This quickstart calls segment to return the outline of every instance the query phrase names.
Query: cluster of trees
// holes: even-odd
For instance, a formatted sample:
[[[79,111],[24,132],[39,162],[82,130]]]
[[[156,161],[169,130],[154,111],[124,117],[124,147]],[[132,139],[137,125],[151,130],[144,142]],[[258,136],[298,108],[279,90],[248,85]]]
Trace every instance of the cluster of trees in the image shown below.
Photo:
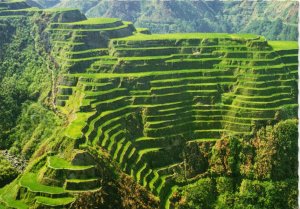
[[[174,194],[173,198],[175,207],[182,209],[203,208],[209,209],[216,208],[221,209],[231,208],[240,209],[244,208],[259,209],[283,208],[290,209],[297,208],[297,199],[298,193],[297,186],[298,178],[297,173],[298,163],[297,158],[298,148],[297,144],[298,138],[298,121],[295,119],[289,119],[280,122],[273,126],[267,126],[260,129],[253,138],[240,140],[236,138],[230,138],[217,141],[214,145],[198,146],[194,145],[187,157],[188,168],[187,174],[194,178],[199,173],[205,176],[193,184],[188,185]]]
[[[60,118],[53,112],[49,110],[39,103],[30,101],[26,101],[26,102],[22,104],[22,111],[18,118],[16,125],[12,130],[11,133],[7,139],[8,142],[12,143],[10,147],[10,152],[16,155],[21,155],[28,160],[38,149],[42,149],[44,147],[41,145],[45,144],[44,140],[47,139],[46,144],[48,146],[50,146],[50,142],[54,142],[59,136],[61,128],[62,122]]]
[[[264,181],[243,179],[240,184],[236,185],[235,183],[235,179],[231,177],[218,177],[216,178],[205,178],[201,179],[194,184],[187,187],[183,190],[184,199],[180,197],[179,193],[175,194],[175,199],[177,195],[180,203],[176,204],[176,208],[183,209],[233,209],[277,209],[292,209],[297,208],[297,180],[275,181]]]
[[[259,20],[251,22],[251,23],[244,28],[241,32],[249,33],[260,34],[266,37],[271,40],[297,40],[298,36],[298,29],[294,23],[294,25],[290,25],[283,23],[283,21],[278,18],[274,21],[272,21],[268,19]]]
[[[0,149],[6,149],[10,148],[16,139],[11,137],[11,134],[15,132],[14,128],[20,120],[21,113],[25,110],[25,102],[36,102],[45,98],[46,98],[51,88],[51,77],[47,69],[46,64],[38,53],[36,49],[33,30],[31,30],[32,23],[28,19],[25,18],[21,19],[10,19],[6,25],[4,23],[2,26],[7,32],[1,41],[0,48],[0,99]]]

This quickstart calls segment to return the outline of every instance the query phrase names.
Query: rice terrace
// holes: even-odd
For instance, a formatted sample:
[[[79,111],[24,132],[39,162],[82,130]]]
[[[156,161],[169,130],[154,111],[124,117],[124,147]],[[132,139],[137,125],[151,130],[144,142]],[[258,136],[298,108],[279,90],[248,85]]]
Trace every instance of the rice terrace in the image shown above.
[[[268,40],[264,35],[245,33],[151,33],[150,29],[136,27],[132,22],[110,17],[88,17],[78,9],[50,8],[38,8],[33,1],[13,0],[0,0],[0,209],[8,208],[27,209],[70,208],[179,209],[294,209],[298,207],[298,163],[297,159],[298,143],[298,42],[294,40]]]

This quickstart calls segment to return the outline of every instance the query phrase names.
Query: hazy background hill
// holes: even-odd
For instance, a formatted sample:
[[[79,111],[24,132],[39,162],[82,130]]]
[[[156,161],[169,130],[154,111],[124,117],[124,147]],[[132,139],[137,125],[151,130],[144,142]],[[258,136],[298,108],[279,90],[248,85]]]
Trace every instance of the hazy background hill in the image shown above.
[[[218,32],[241,33],[254,33],[263,35],[270,39],[274,40],[278,39],[283,40],[297,40],[298,34],[297,30],[298,16],[298,1],[293,0],[281,1],[251,1],[247,0],[237,1],[221,1],[217,0],[213,1],[200,0],[196,1],[175,1],[143,0],[139,1],[101,0],[34,0],[44,7],[67,7],[78,8],[89,17],[118,17],[124,20],[132,21],[138,27],[144,27],[148,28],[154,33],[187,32]]]

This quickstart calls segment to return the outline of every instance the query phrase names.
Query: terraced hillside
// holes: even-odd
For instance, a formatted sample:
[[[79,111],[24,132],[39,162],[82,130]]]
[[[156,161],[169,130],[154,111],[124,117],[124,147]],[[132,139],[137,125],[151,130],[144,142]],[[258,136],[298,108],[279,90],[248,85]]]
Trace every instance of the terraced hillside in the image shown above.
[[[59,81],[54,85],[53,96],[57,111],[67,116],[69,123],[64,132],[64,141],[74,148],[74,153],[67,155],[62,151],[49,153],[35,162],[33,168],[28,168],[24,174],[13,183],[0,191],[0,207],[27,208],[32,206],[44,208],[54,207],[61,208],[67,207],[74,202],[80,192],[97,192],[101,186],[101,169],[97,164],[97,157],[90,155],[95,151],[104,149],[123,171],[131,176],[160,199],[160,208],[170,208],[169,199],[176,189],[194,182],[201,177],[184,175],[185,181],[179,179],[177,175],[184,174],[186,168],[185,149],[192,144],[213,143],[223,138],[232,136],[244,138],[253,135],[253,130],[267,124],[271,124],[283,118],[293,118],[297,111],[297,87],[298,51],[296,42],[271,42],[260,36],[248,34],[149,34],[149,30],[135,28],[132,23],[112,18],[87,18],[76,10],[42,10],[31,8],[21,1],[5,2],[0,2],[0,22],[15,18],[29,18],[36,15],[44,16],[49,22],[42,31],[49,37],[49,52],[48,59],[52,60],[60,69]]]

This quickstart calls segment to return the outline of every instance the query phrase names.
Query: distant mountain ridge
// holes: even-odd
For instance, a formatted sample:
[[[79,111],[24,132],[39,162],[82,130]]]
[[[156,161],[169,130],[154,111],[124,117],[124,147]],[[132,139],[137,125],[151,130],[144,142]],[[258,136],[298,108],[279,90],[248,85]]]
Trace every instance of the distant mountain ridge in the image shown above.
[[[262,35],[271,40],[297,40],[298,34],[297,23],[298,25],[298,1],[291,0],[285,1],[251,1],[247,0],[237,1],[219,1],[221,0],[209,1],[202,0],[196,1],[161,1],[159,0],[147,1],[93,0],[84,1],[80,0],[34,0],[45,8],[52,7],[65,7],[78,8],[89,17],[116,17],[133,22],[136,26],[149,28],[154,33],[192,32],[218,32],[241,33],[254,33]]]

